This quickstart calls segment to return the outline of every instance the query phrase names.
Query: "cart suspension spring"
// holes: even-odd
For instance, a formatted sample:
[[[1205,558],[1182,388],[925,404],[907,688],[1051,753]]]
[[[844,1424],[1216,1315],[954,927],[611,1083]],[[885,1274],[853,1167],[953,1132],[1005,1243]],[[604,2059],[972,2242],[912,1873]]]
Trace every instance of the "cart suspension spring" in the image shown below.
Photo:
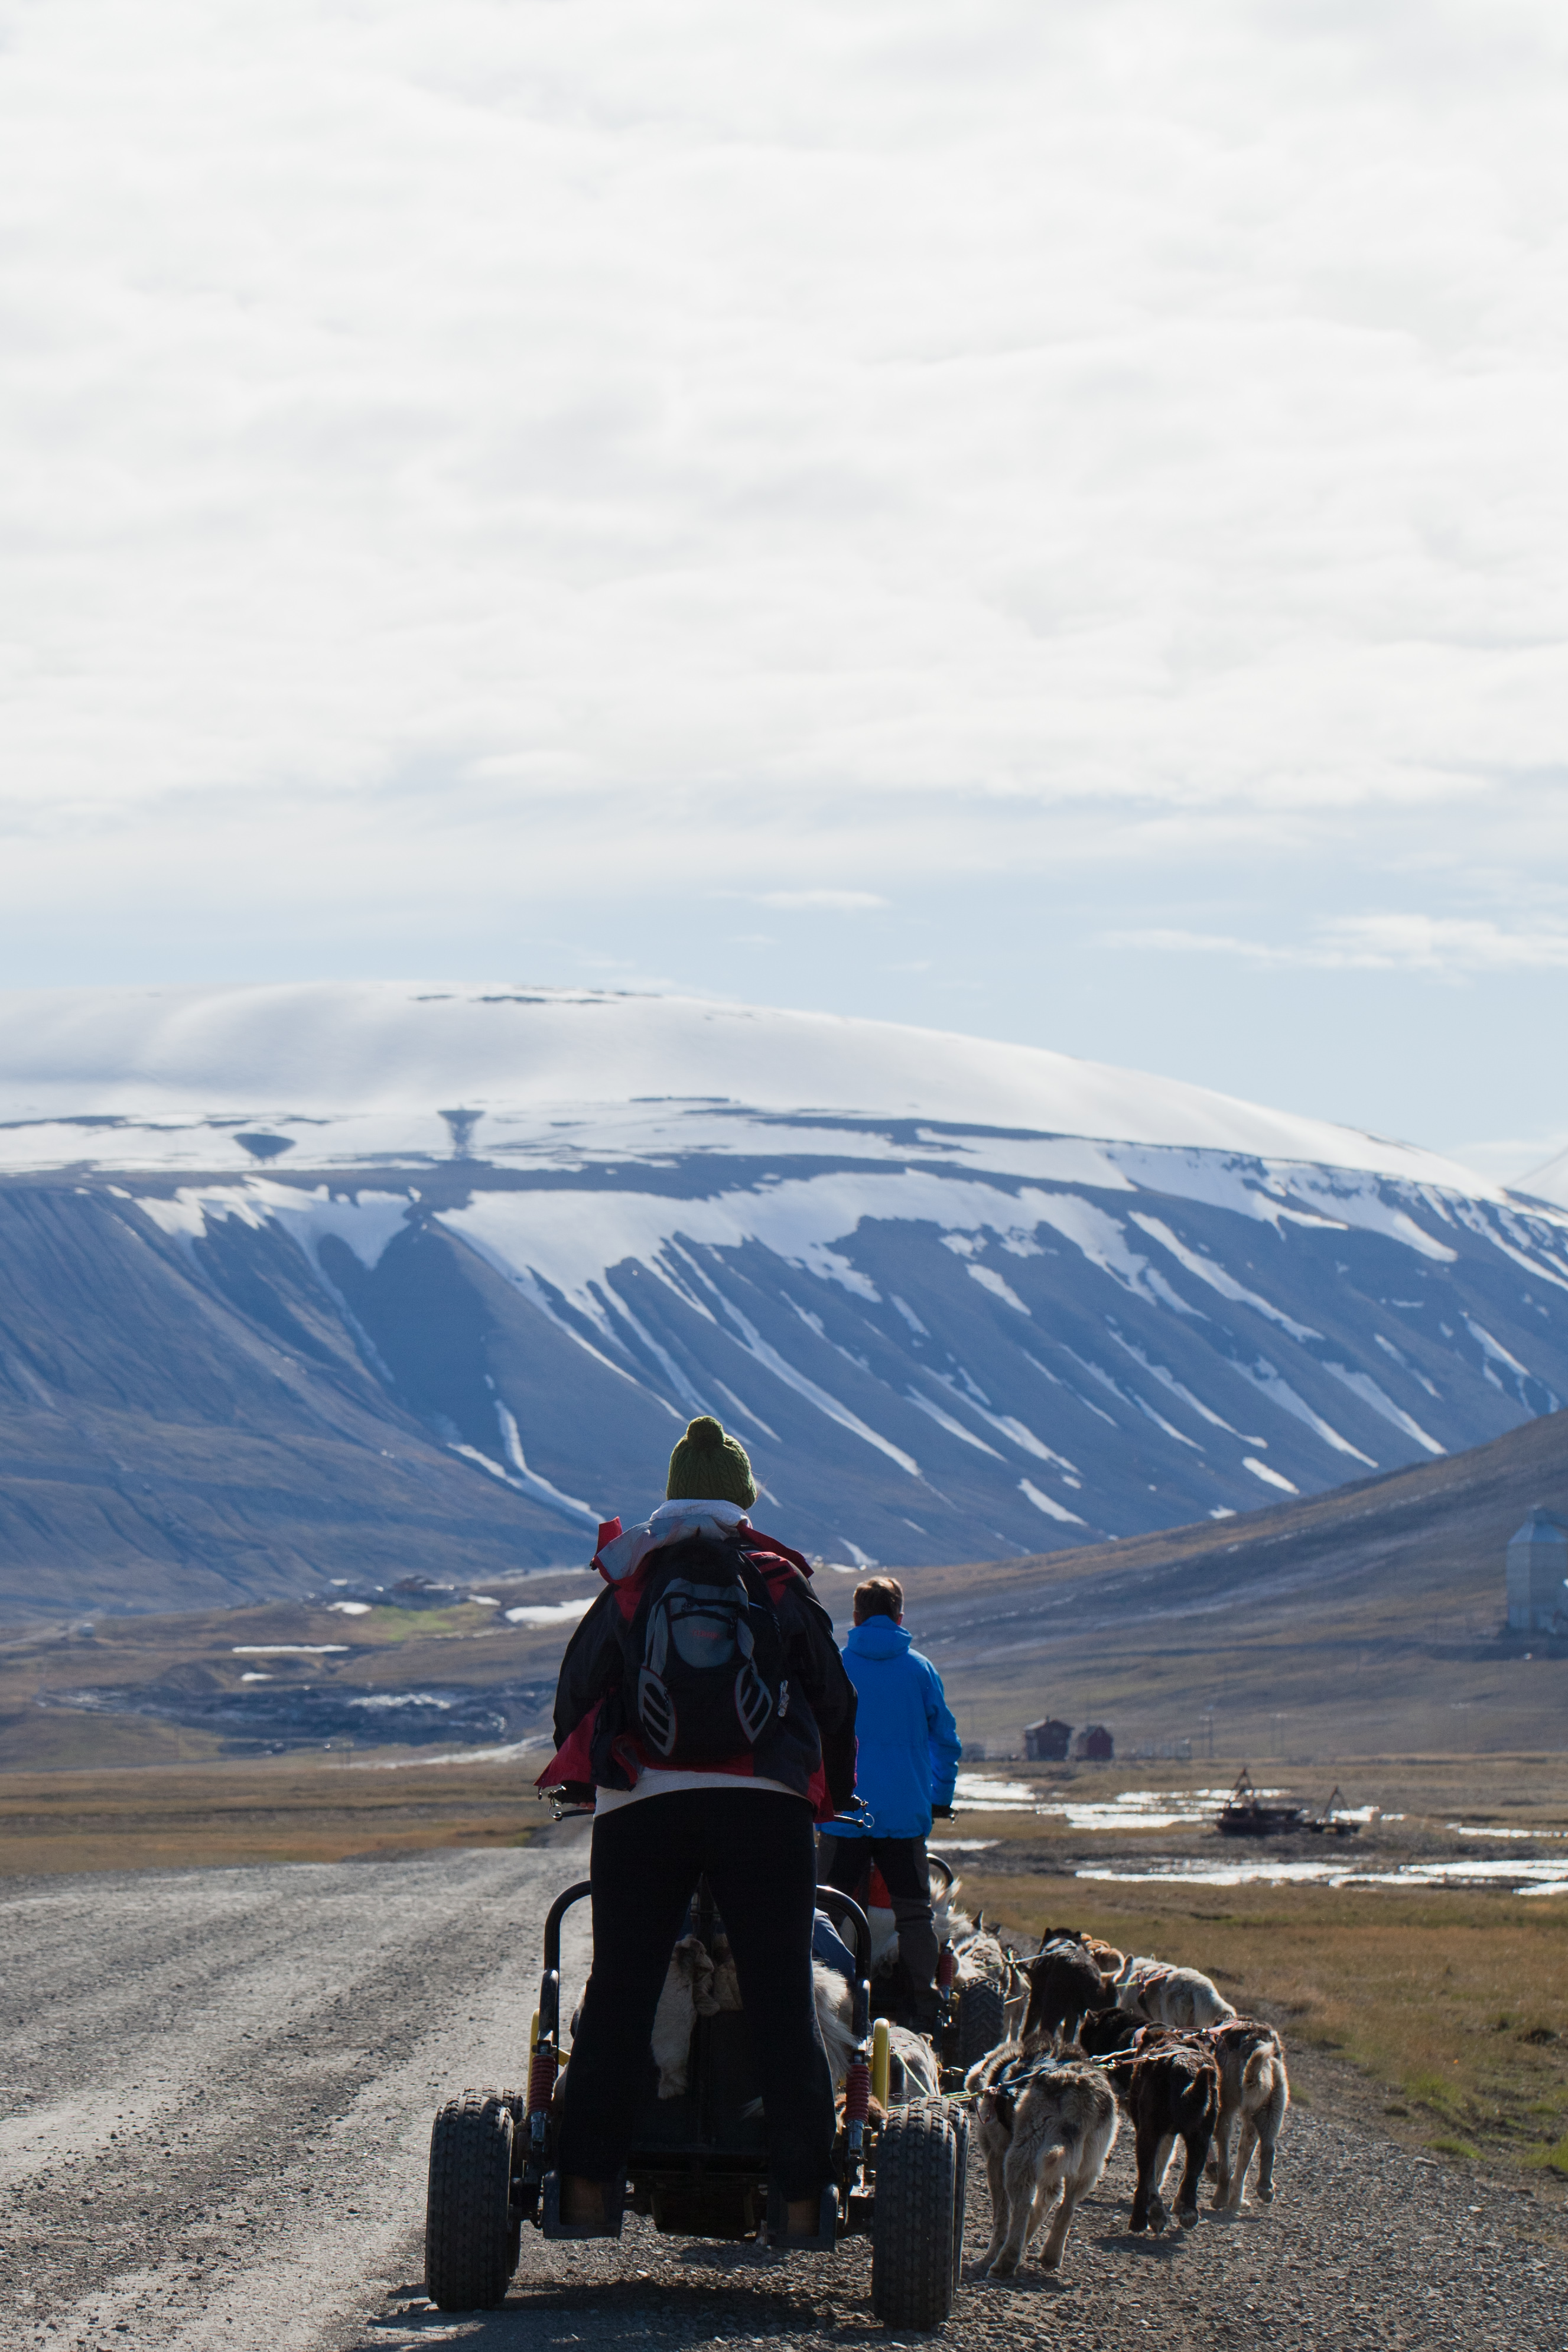
[[[528,2105],[530,2117],[547,2113],[551,2104],[556,2084],[556,2053],[553,2045],[541,2042],[536,2049],[530,2067]]]

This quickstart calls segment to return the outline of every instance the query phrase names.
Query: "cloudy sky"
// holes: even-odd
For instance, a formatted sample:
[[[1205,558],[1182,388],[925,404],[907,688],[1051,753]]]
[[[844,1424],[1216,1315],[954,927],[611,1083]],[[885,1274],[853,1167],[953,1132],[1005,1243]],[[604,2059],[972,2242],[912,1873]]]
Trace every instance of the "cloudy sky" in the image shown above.
[[[969,0],[969,4],[596,0],[0,0],[0,984],[409,974],[675,986],[983,1031],[1154,1069],[1461,1151],[1512,1175],[1568,1136],[1568,16],[1544,0]]]

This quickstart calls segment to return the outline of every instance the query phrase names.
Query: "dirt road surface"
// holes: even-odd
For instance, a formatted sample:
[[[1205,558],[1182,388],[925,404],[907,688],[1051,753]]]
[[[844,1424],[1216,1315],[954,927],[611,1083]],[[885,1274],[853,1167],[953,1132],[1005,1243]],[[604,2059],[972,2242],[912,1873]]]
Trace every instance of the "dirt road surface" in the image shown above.
[[[423,2296],[422,2219],[430,2117],[442,2097],[468,2084],[521,2081],[544,1909],[586,1859],[571,1845],[370,1863],[9,1881],[1,1897],[0,2346],[160,2352],[164,2346],[241,2352],[349,2352],[450,2344],[483,2352],[644,2352],[732,2344],[787,2347],[897,2342],[872,2320],[864,2242],[826,2261],[664,2240],[632,2219],[620,2245],[545,2246],[530,2231],[507,2305],[496,2314],[439,2315]],[[1124,2146],[1076,2222],[1060,2280],[1030,2264],[1014,2285],[967,2282],[944,2340],[989,2352],[1060,2336],[1078,2352],[1121,2352],[1127,2345],[1497,2347],[1568,2347],[1568,2262],[1524,2234],[1517,2196],[1362,2135],[1319,2110],[1293,2112],[1281,2147],[1279,2203],[1156,2243],[1125,2234],[1132,2166]],[[988,2220],[983,2186],[972,2182],[968,2255],[983,2244]],[[582,1931],[566,1949],[568,1973],[583,1966]]]

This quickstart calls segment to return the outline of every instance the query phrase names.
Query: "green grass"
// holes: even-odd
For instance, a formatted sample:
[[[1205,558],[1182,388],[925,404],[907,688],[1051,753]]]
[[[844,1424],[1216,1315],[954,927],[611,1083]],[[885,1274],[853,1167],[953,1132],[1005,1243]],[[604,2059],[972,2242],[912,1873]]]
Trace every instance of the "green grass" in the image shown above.
[[[339,1620],[348,1629],[341,1637],[353,1644],[372,1641],[376,1646],[397,1646],[409,1643],[451,1635],[473,1634],[478,1627],[492,1622],[494,1612],[461,1604],[446,1610],[403,1611],[394,1607],[375,1606],[364,1617]]]
[[[1458,2058],[1452,2061],[1452,2076],[1424,2069],[1411,2071],[1404,2076],[1402,2086],[1408,2097],[1418,2102],[1438,2116],[1457,2116],[1463,2110],[1465,2084],[1460,2079],[1461,2070]]]

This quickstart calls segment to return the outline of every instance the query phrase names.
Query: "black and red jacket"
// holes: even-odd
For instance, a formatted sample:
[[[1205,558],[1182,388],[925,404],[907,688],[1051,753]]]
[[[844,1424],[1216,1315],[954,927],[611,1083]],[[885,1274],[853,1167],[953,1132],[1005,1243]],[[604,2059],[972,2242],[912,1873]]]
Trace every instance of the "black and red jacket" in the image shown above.
[[[855,1693],[834,1639],[831,1618],[810,1591],[810,1567],[800,1555],[743,1522],[732,1532],[766,1586],[776,1612],[790,1682],[791,1704],[784,1722],[770,1721],[757,1746],[707,1769],[776,1781],[812,1801],[818,1821],[830,1821],[852,1801],[855,1777]],[[553,1714],[557,1752],[536,1784],[542,1790],[564,1790],[585,1798],[595,1788],[632,1789],[651,1760],[621,1691],[624,1655],[619,1633],[635,1615],[662,1542],[649,1543],[631,1572],[616,1577],[603,1556],[630,1542],[614,1520],[601,1527],[594,1563],[607,1585],[581,1621],[562,1658]]]

